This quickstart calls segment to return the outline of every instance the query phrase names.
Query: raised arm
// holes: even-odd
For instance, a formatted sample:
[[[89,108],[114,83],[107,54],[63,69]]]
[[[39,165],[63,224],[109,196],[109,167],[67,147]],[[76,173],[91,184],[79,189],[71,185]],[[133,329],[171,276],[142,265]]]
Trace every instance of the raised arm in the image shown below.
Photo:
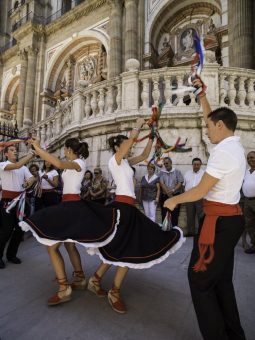
[[[69,161],[62,161],[57,157],[51,154],[44,150],[40,147],[39,141],[32,139],[28,141],[34,148],[37,155],[41,157],[43,160],[47,161],[59,169],[73,169],[79,171],[81,171],[81,169],[78,163]]]
[[[207,99],[206,94],[203,90],[198,96],[199,96],[201,105],[203,110],[203,115],[205,122],[207,122],[207,118],[210,112],[212,111],[209,103]],[[196,87],[200,87],[198,88],[205,86],[200,78],[196,78],[193,82],[193,86]]]
[[[133,145],[135,141],[139,134],[140,130],[145,123],[145,120],[142,118],[138,118],[135,126],[132,130],[128,139],[123,141],[120,146],[119,150],[116,152],[115,157],[116,160],[119,165],[120,165],[122,159],[126,156]]]
[[[153,140],[149,138],[148,142],[143,151],[140,155],[133,157],[128,159],[128,161],[130,165],[134,165],[141,162],[145,160],[149,157],[151,149],[153,144]]]
[[[4,171],[19,169],[20,168],[29,162],[35,155],[35,154],[32,150],[30,151],[29,151],[28,155],[25,156],[15,163],[11,163],[6,165],[4,169]]]

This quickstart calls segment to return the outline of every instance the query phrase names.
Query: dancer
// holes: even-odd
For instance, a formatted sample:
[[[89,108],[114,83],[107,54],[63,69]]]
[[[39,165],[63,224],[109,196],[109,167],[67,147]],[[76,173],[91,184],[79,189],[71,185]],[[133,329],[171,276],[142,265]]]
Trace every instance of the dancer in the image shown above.
[[[30,185],[34,181],[34,177],[24,165],[30,161],[34,156],[33,151],[30,151],[27,156],[17,161],[18,153],[16,147],[11,145],[6,147],[4,150],[4,154],[7,159],[8,160],[0,163],[0,175],[2,186],[1,215],[0,242],[0,269],[5,269],[5,264],[3,260],[3,255],[7,242],[9,241],[6,253],[7,260],[15,264],[20,264],[21,260],[17,256],[18,249],[24,234],[18,224],[19,220],[17,216],[17,208],[15,207],[11,209],[9,213],[6,212],[6,207],[8,203],[21,194],[24,190],[24,184],[26,180]]]
[[[39,172],[41,180],[41,185],[42,193],[40,202],[41,208],[50,206],[59,203],[59,197],[57,192],[56,189],[58,185],[58,179],[59,175],[57,171],[55,170],[53,165],[50,162],[44,161],[43,167],[42,171]]]
[[[85,171],[85,160],[89,154],[87,142],[80,143],[78,139],[74,138],[66,139],[64,150],[66,161],[62,161],[47,152],[41,148],[39,142],[35,140],[27,141],[34,147],[36,154],[59,169],[64,169],[62,176],[64,185],[63,188],[63,198],[62,203],[40,210],[20,224],[24,231],[30,230],[39,242],[48,246],[48,250],[56,275],[59,286],[58,292],[47,301],[50,306],[65,302],[71,300],[72,289],[85,289],[86,285],[86,279],[82,268],[80,255],[75,245],[76,242],[88,247],[101,246],[108,243],[113,238],[117,224],[117,213],[116,209],[105,207],[95,203],[82,201],[80,197],[81,184]],[[65,268],[65,264],[59,249],[63,241],[74,270],[73,274],[74,278],[72,285],[68,284]]]
[[[232,280],[234,260],[234,249],[244,229],[244,219],[239,205],[240,191],[245,172],[246,164],[244,150],[239,140],[234,134],[237,123],[237,115],[227,107],[222,107],[212,111],[208,102],[204,91],[202,90],[199,95],[201,103],[208,136],[212,144],[216,144],[215,148],[211,151],[206,170],[199,184],[183,194],[168,199],[164,205],[172,211],[178,204],[196,201],[204,197],[204,209],[205,217],[203,223],[200,227],[199,234],[194,237],[194,244],[189,265],[188,274],[191,293],[201,333],[205,340],[246,339],[240,322]],[[193,81],[193,85],[203,89],[204,85],[200,78]]]
[[[150,267],[165,260],[169,254],[174,252],[181,246],[184,241],[180,228],[175,228],[168,232],[162,231],[159,226],[147,217],[134,206],[135,198],[132,166],[148,158],[153,142],[150,138],[141,155],[127,159],[134,142],[137,138],[142,127],[145,123],[144,119],[139,118],[129,137],[121,135],[109,138],[109,145],[114,154],[109,161],[109,169],[116,186],[116,195],[115,202],[109,205],[120,209],[120,224],[113,240],[105,246],[98,249],[97,253],[103,261],[95,273],[89,280],[88,289],[93,292],[99,297],[107,296],[106,291],[101,288],[100,282],[103,276],[113,263],[117,268],[112,287],[108,293],[108,300],[114,311],[122,314],[126,312],[126,308],[120,297],[120,289],[129,268],[141,269]]]

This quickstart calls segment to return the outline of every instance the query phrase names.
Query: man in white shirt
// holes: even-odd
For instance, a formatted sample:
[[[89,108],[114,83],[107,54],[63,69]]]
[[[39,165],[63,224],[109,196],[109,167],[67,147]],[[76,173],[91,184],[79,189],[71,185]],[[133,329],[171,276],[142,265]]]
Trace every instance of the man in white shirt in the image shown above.
[[[187,235],[185,236],[194,236],[197,232],[197,228],[199,220],[203,217],[203,213],[202,200],[197,200],[199,201],[192,202],[188,202],[186,203],[187,225]],[[204,173],[204,172],[201,168],[202,162],[200,158],[194,158],[192,161],[192,170],[187,171],[184,176],[184,183],[185,191],[187,191],[194,187],[198,185]]]
[[[245,228],[246,233],[249,235],[251,243],[251,247],[245,249],[245,253],[250,254],[255,254],[255,151],[250,151],[247,156],[247,161],[250,168],[246,170],[246,171],[242,188],[243,193],[245,198],[244,204]]]
[[[1,216],[0,241],[0,269],[5,269],[5,264],[3,260],[3,255],[7,242],[9,242],[6,252],[7,261],[20,265],[21,261],[16,255],[24,233],[19,226],[15,206],[8,214],[6,211],[7,204],[25,190],[23,186],[25,181],[31,184],[34,180],[32,175],[24,165],[34,157],[33,151],[29,152],[27,156],[18,161],[17,158],[17,149],[13,146],[9,146],[4,149],[4,154],[8,160],[4,162],[0,162],[0,176],[2,184]]]
[[[237,115],[226,106],[212,111],[206,97],[204,90],[205,86],[199,77],[192,82],[194,86],[198,88],[199,95],[207,130],[207,134],[212,144],[217,144],[211,151],[206,170],[199,184],[183,194],[169,198],[164,205],[172,211],[178,204],[195,201],[204,198],[203,205],[205,216],[203,223],[199,230],[199,235],[194,237],[194,243],[189,265],[188,274],[190,288],[193,302],[199,325],[204,340],[228,340],[233,339],[246,340],[240,321],[232,279],[234,263],[234,249],[244,229],[245,224],[241,209],[238,203],[240,199],[240,191],[245,173],[246,165],[244,150],[239,140],[234,134],[237,123]]]

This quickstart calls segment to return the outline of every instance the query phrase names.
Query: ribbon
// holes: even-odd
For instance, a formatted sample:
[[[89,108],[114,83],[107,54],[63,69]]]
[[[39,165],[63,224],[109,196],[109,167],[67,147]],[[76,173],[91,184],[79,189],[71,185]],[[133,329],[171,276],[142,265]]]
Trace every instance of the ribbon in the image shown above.
[[[25,212],[25,201],[26,193],[25,191],[23,192],[7,204],[6,211],[8,213],[10,213],[11,209],[13,209],[17,204],[17,217],[19,221],[23,221],[23,219],[25,215],[24,210]]]
[[[167,213],[162,224],[159,224],[160,226],[163,231],[169,231],[173,228],[172,224],[171,215],[170,211],[167,211]]]

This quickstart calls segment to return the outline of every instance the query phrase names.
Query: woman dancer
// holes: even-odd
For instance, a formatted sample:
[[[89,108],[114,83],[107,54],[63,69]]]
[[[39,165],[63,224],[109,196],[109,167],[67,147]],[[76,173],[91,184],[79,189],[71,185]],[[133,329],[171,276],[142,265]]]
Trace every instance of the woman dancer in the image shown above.
[[[120,288],[129,268],[141,269],[150,267],[165,260],[169,254],[173,253],[179,248],[185,240],[182,235],[182,231],[178,228],[173,228],[170,232],[165,232],[160,229],[159,225],[153,222],[142,213],[134,206],[135,198],[133,179],[134,174],[131,166],[136,164],[146,159],[149,155],[153,141],[150,139],[141,155],[127,159],[131,149],[142,127],[145,123],[144,119],[139,118],[129,137],[121,135],[109,138],[109,144],[114,154],[109,161],[109,169],[116,186],[116,195],[115,202],[110,205],[120,210],[120,224],[113,240],[105,246],[95,251],[103,261],[94,274],[89,280],[88,289],[93,292],[99,297],[106,296],[106,291],[101,288],[100,282],[103,276],[113,263],[117,268],[112,287],[108,293],[108,300],[114,311],[122,314],[126,312],[126,308],[120,297]]]
[[[48,300],[48,305],[54,305],[71,300],[72,289],[84,289],[86,286],[86,279],[82,268],[80,255],[76,247],[74,242],[80,243],[85,246],[102,246],[108,243],[113,238],[117,224],[117,213],[115,209],[104,207],[95,203],[82,201],[80,198],[81,183],[85,172],[85,160],[89,154],[87,142],[80,143],[78,139],[74,138],[66,139],[64,150],[67,161],[62,161],[47,152],[41,148],[39,142],[35,140],[28,141],[34,148],[36,154],[46,161],[60,169],[64,169],[62,176],[64,185],[62,203],[40,210],[25,221],[19,224],[24,231],[31,230],[33,234],[39,242],[48,246],[48,250],[56,275],[59,286],[59,291]],[[66,242],[64,244],[74,269],[74,281],[72,285],[68,283],[66,274],[64,261],[59,249],[62,242]]]
[[[53,165],[50,162],[44,161],[43,169],[39,172],[41,180],[42,195],[41,196],[41,207],[48,207],[55,204],[59,203],[58,193],[57,193],[56,189],[58,185],[58,179],[59,175],[57,171],[55,170]]]

